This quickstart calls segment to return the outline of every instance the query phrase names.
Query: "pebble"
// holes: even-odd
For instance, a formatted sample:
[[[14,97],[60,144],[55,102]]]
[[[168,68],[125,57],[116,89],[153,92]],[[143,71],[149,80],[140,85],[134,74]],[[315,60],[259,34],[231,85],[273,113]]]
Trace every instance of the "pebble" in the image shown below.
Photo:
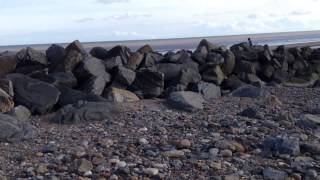
[[[175,144],[178,149],[189,149],[191,146],[191,142],[187,139],[183,139],[181,140],[177,140]]]
[[[145,170],[144,168],[144,173],[148,175],[149,176],[155,176],[159,174],[159,170],[156,168],[146,168]]]
[[[145,145],[149,144],[148,140],[144,138],[140,138],[139,141],[140,146],[141,145]]]
[[[223,150],[222,152],[221,150],[221,155],[224,157],[232,157],[232,155],[233,155],[231,150]]]
[[[117,175],[113,174],[114,175],[111,175],[109,179],[112,180],[118,180],[119,179]]]
[[[91,162],[85,159],[79,159],[81,160],[76,160],[76,162],[78,165],[77,169],[79,173],[81,173],[82,174],[92,170],[93,168],[93,166]]]
[[[169,157],[170,158],[181,158],[185,156],[185,152],[181,150],[173,150],[165,152],[165,156]]]
[[[214,162],[214,161],[210,163],[210,167],[214,169],[215,170],[221,170],[222,169],[222,165],[221,162]]]
[[[219,153],[219,149],[217,148],[211,148],[210,150],[209,148],[209,153],[212,157],[216,157]]]

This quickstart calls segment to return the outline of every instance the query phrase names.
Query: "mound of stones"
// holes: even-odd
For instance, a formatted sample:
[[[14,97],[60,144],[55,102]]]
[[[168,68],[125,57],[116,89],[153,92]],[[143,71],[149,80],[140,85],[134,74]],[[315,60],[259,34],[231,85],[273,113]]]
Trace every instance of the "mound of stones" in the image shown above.
[[[288,48],[284,46],[272,48],[267,45],[251,45],[246,42],[234,45],[229,48],[212,44],[206,40],[202,40],[195,51],[183,50],[162,54],[153,50],[148,44],[134,52],[125,46],[117,46],[108,50],[102,47],[96,47],[87,52],[79,41],[74,41],[66,47],[58,45],[52,45],[44,52],[33,49],[29,47],[18,52],[0,52],[0,111],[7,114],[16,107],[21,106],[25,107],[34,115],[42,115],[54,112],[58,113],[52,121],[60,123],[70,123],[80,121],[96,120],[109,117],[108,113],[113,113],[117,112],[115,103],[137,101],[141,99],[160,98],[167,98],[170,106],[179,109],[192,112],[203,108],[203,103],[219,97],[223,94],[241,97],[257,97],[267,95],[261,90],[262,86],[280,84],[290,86],[310,87],[319,86],[320,64],[320,49],[314,49],[309,47],[297,48]],[[0,121],[0,128],[10,129],[23,134],[23,128],[17,117],[1,114]],[[7,139],[2,134],[0,138]]]

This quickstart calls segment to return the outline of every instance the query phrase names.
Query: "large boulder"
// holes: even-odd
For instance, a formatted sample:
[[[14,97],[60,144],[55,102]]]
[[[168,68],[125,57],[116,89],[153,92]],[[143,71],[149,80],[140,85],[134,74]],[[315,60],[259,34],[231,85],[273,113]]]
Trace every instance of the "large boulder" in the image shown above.
[[[45,54],[40,51],[36,50],[32,48],[28,47],[29,48],[23,49],[16,54],[17,59],[18,63],[16,68],[15,71],[17,73],[29,74],[35,71],[44,69],[48,64],[48,61]]]
[[[125,66],[128,68],[132,70],[136,70],[140,65],[144,58],[144,54],[142,54],[138,52],[137,52],[133,54],[132,54],[129,59],[128,62],[129,63]]]
[[[138,101],[140,100],[135,93],[134,95],[134,93],[127,90],[116,88],[112,87],[103,94],[104,97],[109,100],[115,102],[131,102]]]
[[[55,69],[61,63],[63,63],[65,57],[67,52],[66,53],[66,49],[59,45],[53,44],[46,50],[46,54],[48,61],[50,65],[50,70],[53,69]]]
[[[0,88],[6,92],[10,97],[13,97],[14,95],[13,85],[12,81],[11,81],[7,79],[0,79]]]
[[[52,121],[56,123],[67,124],[75,123],[80,122],[96,121],[100,121],[113,118],[115,116],[120,112],[119,108],[116,103],[106,102],[78,102],[80,103],[65,106],[58,111],[52,119]]]
[[[205,101],[202,96],[201,94],[189,91],[181,91],[179,92],[174,92],[170,94],[167,100],[167,101],[169,105],[170,106],[177,109],[190,112],[194,112],[194,111],[203,109],[203,104]]]
[[[182,69],[176,83],[179,84],[187,86],[192,83],[197,83],[201,81],[201,76],[198,71],[198,69],[188,68],[184,69]]]
[[[14,103],[12,97],[8,94],[2,89],[0,87],[0,112],[2,113],[10,111],[14,106]]]
[[[105,66],[106,71],[110,72],[112,70],[117,67],[122,67],[123,65],[122,61],[120,56],[115,56],[117,57],[108,58],[110,59],[105,59],[103,62]]]
[[[88,54],[83,46],[79,40],[76,40],[74,41],[67,46],[66,49],[67,52],[74,51],[76,51],[80,53],[85,56],[89,55]]]
[[[140,67],[138,68],[146,68],[151,67],[163,60],[164,58],[162,54],[154,52],[150,52],[150,53],[145,54],[143,61],[140,63]]]
[[[256,87],[251,85],[245,85],[238,88],[230,93],[230,96],[237,97],[247,97],[251,98],[264,97],[267,95],[267,92],[261,88]]]
[[[119,56],[121,58],[122,62],[122,63],[126,65],[128,62],[131,55],[132,54],[130,49],[128,47],[124,46],[115,46],[115,47],[109,50],[106,56],[106,59],[108,59]]]
[[[19,104],[23,105],[27,107],[34,113],[44,114],[45,113],[51,110],[53,106],[57,103],[58,100],[60,95],[60,91],[52,85],[35,79],[33,79],[21,74],[10,74],[6,76],[8,77],[7,78],[12,81],[15,95],[14,99],[17,104]]]
[[[239,79],[236,75],[231,75],[229,78],[224,81],[223,80],[222,87],[225,89],[235,90],[236,89],[246,84],[247,83],[245,83]]]
[[[136,94],[141,98],[152,98],[157,97],[161,95],[164,89],[164,74],[158,71],[156,71],[149,69],[141,69],[136,73],[136,77],[133,83],[130,88]]]
[[[29,109],[24,106],[20,105],[15,107],[12,110],[7,113],[8,114],[16,118],[21,122],[28,122],[28,121],[30,118],[32,114],[31,113]]]
[[[221,97],[221,91],[220,87],[215,85],[215,84],[204,82],[200,82],[198,83],[193,85],[192,87],[192,91],[196,92],[203,95],[204,99],[209,100],[216,98]]]
[[[226,77],[222,71],[220,66],[218,65],[214,65],[212,66],[206,66],[205,69],[202,74],[202,80],[206,81],[207,82],[211,82],[216,84],[217,85],[221,85],[221,84],[226,78]]]
[[[233,53],[231,52],[233,51],[228,50],[224,52],[223,51],[224,62],[221,66],[222,72],[226,75],[228,76],[229,75],[232,73],[233,73],[236,63],[235,57]]]
[[[153,51],[152,47],[148,44],[147,44],[143,46],[136,51],[140,53],[143,54],[152,53]]]
[[[61,85],[67,86],[72,88],[77,86],[77,80],[75,76],[70,72],[57,72],[55,73],[48,73],[50,74],[43,73],[35,74],[31,75],[31,77],[37,79],[51,84],[56,86]]]
[[[123,88],[125,89],[132,84],[135,79],[136,75],[136,74],[133,70],[129,69],[126,68],[122,66],[118,66],[112,73],[114,78],[111,86],[114,87]]]
[[[108,52],[105,48],[101,47],[95,47],[91,49],[90,53],[93,57],[103,60],[105,60],[107,57]]]
[[[219,53],[213,52],[209,52],[207,55],[206,60],[206,64],[211,65],[219,65],[224,63],[225,61],[224,57]]]
[[[70,104],[74,104],[78,102],[79,101],[98,102],[103,102],[107,101],[107,100],[100,96],[92,94],[88,94],[81,91],[75,90],[65,86],[57,86],[57,87],[61,93],[59,100],[57,104],[60,106],[64,106]]]
[[[183,70],[183,66],[182,64],[166,63],[161,63],[156,65],[156,69],[160,72],[164,74],[164,80],[167,81],[172,81],[170,80],[175,79],[180,75],[182,68]]]
[[[4,53],[0,55],[0,77],[3,77],[8,74],[14,71],[17,65],[17,59],[15,53],[6,52],[8,53]]]
[[[102,61],[96,58],[92,57],[87,57],[83,62],[82,60],[75,70],[73,72],[76,77],[77,76],[79,89],[87,93],[93,93],[91,94],[101,95],[106,85],[106,83],[110,82],[111,76],[110,78],[110,74],[105,71],[105,69],[104,65]]]
[[[12,142],[13,141],[17,141],[29,139],[34,137],[35,136],[35,132],[33,127],[27,124],[21,122],[17,119],[16,118],[6,114],[0,114],[0,141],[4,142],[8,141]]]

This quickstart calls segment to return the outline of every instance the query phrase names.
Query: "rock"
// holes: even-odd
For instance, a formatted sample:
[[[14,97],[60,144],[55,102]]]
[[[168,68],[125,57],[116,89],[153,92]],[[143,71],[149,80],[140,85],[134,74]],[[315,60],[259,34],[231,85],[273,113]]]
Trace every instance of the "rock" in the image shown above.
[[[172,150],[171,151],[167,151],[163,154],[167,157],[172,158],[183,158],[185,155],[184,151],[180,150]]]
[[[236,72],[238,73],[243,72],[252,74],[256,74],[257,72],[257,64],[249,61],[240,61],[236,67]]]
[[[126,89],[126,88],[132,84],[135,79],[136,75],[136,73],[130,69],[124,68],[126,67],[118,66],[120,67],[116,67],[116,68],[113,73],[112,72],[114,78],[111,86],[113,87],[122,88]]]
[[[57,64],[50,67],[50,72],[68,72],[68,71],[72,72],[77,65],[82,61],[84,60],[84,55],[79,52],[80,51],[73,50],[69,50],[66,55],[62,62],[57,63]]]
[[[228,150],[223,150],[220,152],[223,157],[232,157],[232,151],[227,149]]]
[[[213,66],[206,66],[206,68],[202,74],[202,79],[207,82],[211,82],[216,84],[217,85],[221,85],[221,84],[224,80],[225,78],[226,80],[226,76],[223,73],[220,67],[221,66],[215,65]]]
[[[40,174],[44,174],[48,172],[48,166],[45,164],[39,164],[36,169],[36,172]]]
[[[91,49],[90,54],[94,57],[101,60],[105,60],[107,57],[108,52],[105,48],[101,47],[95,47]]]
[[[176,139],[175,144],[178,149],[187,149],[191,148],[191,144],[192,145],[190,141],[191,140],[185,139],[181,139],[183,140],[177,140]]]
[[[208,41],[209,40],[203,39],[202,39],[199,44],[196,51],[200,51],[198,50],[202,47],[205,47],[207,50],[209,52],[213,50],[217,49],[217,46],[216,46]]]
[[[47,83],[50,83],[56,86],[60,86],[61,85],[66,86],[72,88],[77,86],[77,80],[75,76],[70,72],[59,72],[55,73],[52,73],[48,74],[48,76],[51,80]]]
[[[147,44],[143,46],[136,51],[143,54],[151,53],[153,52],[153,51],[152,47],[148,44]]]
[[[264,150],[266,153],[270,152],[275,154],[279,153],[280,154],[288,154],[294,156],[296,156],[300,154],[300,143],[298,138],[288,137],[290,138],[284,137],[278,137],[272,138],[274,137],[269,137],[265,139],[263,143]]]
[[[52,85],[49,84],[44,82],[33,79],[21,74],[10,74],[6,77],[13,82],[13,86],[15,95],[14,99],[17,104],[23,105],[30,109],[32,113],[36,113],[43,114],[51,110],[53,107],[58,101],[60,95],[60,91]]]
[[[254,118],[257,116],[258,110],[256,108],[252,108],[251,107],[247,108],[238,114],[241,116],[247,117],[250,118]]]
[[[0,114],[0,141],[12,141],[23,140],[33,138],[35,134],[34,130],[30,125],[22,123],[17,119],[16,118],[9,115],[4,114]]]
[[[221,90],[219,86],[217,86],[214,84],[201,81],[201,82],[198,83],[193,85],[192,87],[192,91],[196,92],[203,95],[204,99],[206,100],[210,100],[212,99],[221,97]]]
[[[149,176],[157,176],[159,174],[159,170],[156,168],[146,168],[143,170],[144,174],[145,174]]]
[[[156,71],[148,69],[141,69],[136,73],[136,77],[134,81],[129,89],[130,89],[141,98],[152,98],[160,96],[162,94],[164,87],[164,74],[158,71]]]
[[[0,87],[0,112],[2,113],[10,111],[14,106],[14,101],[13,103],[12,97],[3,90]]]
[[[224,63],[225,61],[224,57],[221,54],[213,52],[209,52],[207,55],[206,60],[206,64],[209,65],[220,65]]]
[[[285,180],[288,176],[288,174],[286,172],[274,169],[270,167],[266,168],[263,171],[263,178],[266,180]]]
[[[212,157],[216,157],[219,153],[219,149],[217,148],[211,148],[209,149],[209,153]],[[220,165],[221,165],[221,164],[220,163]]]
[[[14,71],[16,67],[18,62],[15,54],[13,53],[5,53],[7,54],[0,55],[0,77],[3,77],[8,74]]]
[[[171,93],[167,100],[169,105],[170,106],[177,109],[192,112],[198,110],[202,110],[203,108],[203,104],[205,101],[201,95],[201,94],[196,93],[188,91],[181,91],[179,92],[175,92]]]
[[[59,64],[64,62],[64,59],[67,53],[65,49],[61,46],[59,45],[53,44],[46,50],[46,54],[48,61],[50,65],[50,70],[53,69],[54,69],[59,66]]]
[[[81,54],[86,56],[87,54],[86,50],[85,49],[79,40],[76,40],[74,41],[67,46],[66,49],[67,52],[73,51],[77,51],[77,52],[81,53]]]
[[[81,91],[75,90],[65,86],[57,86],[57,87],[61,93],[57,104],[60,106],[64,106],[70,104],[74,104],[78,102],[79,101],[98,102],[104,102],[108,101],[104,98],[100,96],[92,94],[87,94]]]
[[[87,172],[92,170],[93,168],[93,166],[91,162],[85,159],[78,159],[80,160],[76,160],[74,161],[76,169],[79,174],[83,174]]]
[[[114,102],[132,102],[141,100],[137,97],[137,95],[127,90],[120,89],[118,88],[113,88],[113,87],[109,90],[107,90],[107,93],[104,93],[103,97]]]
[[[160,62],[164,59],[163,55],[159,53],[153,52],[151,53],[149,53],[145,54],[143,61],[140,63],[140,67],[142,68],[146,68],[151,67]]]
[[[76,77],[77,77],[79,86],[80,87],[79,89],[87,93],[93,93],[91,94],[101,95],[106,85],[106,83],[110,82],[111,76],[110,78],[110,74],[105,71],[104,63],[100,60],[92,57],[90,57],[81,62],[73,72]]]
[[[222,72],[227,76],[228,76],[233,73],[236,63],[234,53],[233,55],[232,51],[228,50],[227,51],[223,53],[224,61],[224,62],[221,66]]]
[[[318,175],[317,171],[313,169],[309,169],[306,173],[306,177],[310,178],[311,179],[315,179],[319,176]]]
[[[133,54],[132,54],[129,59],[128,62],[129,63],[125,66],[128,68],[132,70],[136,70],[140,65],[144,58],[144,55],[138,52],[137,52]]]
[[[118,57],[114,57],[107,59],[104,60],[104,64],[107,71],[109,72],[115,68],[118,67],[122,67],[123,65],[122,61],[120,57],[121,56],[116,56]]]
[[[315,115],[310,114],[307,114],[303,115],[301,119],[305,121],[309,121],[318,125],[320,125],[320,117]]]
[[[246,85],[246,83],[245,83],[238,78],[237,76],[233,75],[232,74],[229,78],[224,81],[223,80],[222,86],[226,89],[234,90],[242,86]]]
[[[141,145],[145,145],[149,144],[149,141],[148,140],[144,138],[140,138],[138,141],[139,144]]]
[[[22,122],[26,122],[30,119],[31,115],[31,113],[29,109],[24,106],[20,105],[15,107],[10,111],[7,113],[12,116],[17,118],[18,120]]]
[[[242,86],[238,88],[230,93],[230,96],[237,97],[247,97],[252,98],[263,97],[267,95],[267,92],[261,88],[255,87],[251,85],[246,85]]]
[[[93,121],[100,121],[111,118],[115,115],[119,113],[119,109],[117,105],[113,103],[107,102],[79,102],[79,103],[71,105],[67,105],[60,109],[51,120],[52,121],[58,123],[64,124],[68,124],[80,122]]]
[[[10,97],[13,97],[14,95],[14,93],[12,81],[11,81],[7,79],[0,79],[0,88],[6,92]]]
[[[120,57],[123,64],[125,65],[127,64],[130,57],[132,53],[131,52],[129,48],[125,46],[117,46],[113,48],[108,51],[106,59],[108,59],[119,56]]]
[[[44,66],[48,64],[47,56],[40,51],[38,51],[32,48],[28,47],[28,48],[22,50],[18,52],[16,56],[18,61],[18,66],[30,65],[35,64],[39,64],[44,65]]]
[[[301,151],[303,152],[307,152],[311,154],[318,155],[320,155],[320,143],[317,141],[312,141],[314,142],[310,141],[312,142],[306,142],[301,144]]]

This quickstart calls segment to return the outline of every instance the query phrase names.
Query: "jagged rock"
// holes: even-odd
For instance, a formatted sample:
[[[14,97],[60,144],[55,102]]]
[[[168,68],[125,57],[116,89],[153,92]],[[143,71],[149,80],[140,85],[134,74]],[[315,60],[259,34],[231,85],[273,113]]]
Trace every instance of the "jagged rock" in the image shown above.
[[[31,113],[29,109],[24,106],[20,105],[15,107],[10,111],[9,110],[8,114],[16,118],[21,122],[28,122],[29,118],[30,120],[31,114]]]
[[[182,64],[166,63],[156,64],[156,68],[160,73],[161,71],[164,75],[164,80],[167,81],[171,81],[173,79],[178,79],[176,78],[180,75],[182,68],[183,70],[183,66]]]
[[[60,95],[60,91],[52,85],[38,80],[33,79],[21,74],[9,74],[8,76],[7,74],[7,79],[11,80],[13,84],[14,92],[15,94],[14,99],[17,104],[19,104],[23,105],[27,107],[34,113],[44,114],[45,113],[51,110],[53,106],[57,103],[58,100]]]
[[[197,69],[189,68],[185,68],[187,69],[182,69],[179,78],[178,76],[177,84],[179,84],[187,86],[192,83],[197,83],[201,80],[201,76],[198,71]]]
[[[91,94],[101,95],[106,85],[106,83],[110,82],[111,76],[110,78],[110,74],[105,71],[105,69],[104,65],[102,61],[96,58],[92,57],[88,57],[83,61],[81,61],[79,65],[77,67],[73,72],[76,77],[77,77],[79,86],[80,87],[78,88],[87,93],[93,93]]]
[[[139,66],[143,60],[144,59],[144,55],[138,52],[137,52],[133,54],[132,54],[129,59],[128,62],[129,63],[125,66],[128,68],[132,70],[136,70]]]
[[[46,54],[48,61],[50,64],[50,70],[55,68],[60,65],[59,64],[64,62],[64,59],[66,55],[66,51],[63,47],[59,45],[53,44],[46,50]]]
[[[209,65],[219,65],[224,63],[225,61],[224,57],[221,54],[213,52],[209,52],[211,53],[208,53],[206,59],[206,63]]]
[[[43,65],[47,65],[48,63],[48,61],[46,55],[40,51],[38,51],[32,48],[29,47],[20,51],[16,54],[18,62],[18,66],[25,65],[39,64]]]
[[[67,86],[71,88],[75,87],[77,84],[77,80],[74,75],[70,72],[57,72],[55,73],[51,73],[49,74],[43,73],[31,75],[31,77],[37,79],[51,84],[56,86],[61,85]]]
[[[0,88],[6,92],[10,97],[13,97],[14,95],[14,93],[12,81],[11,81],[7,79],[0,79]]]
[[[230,96],[237,97],[248,97],[252,98],[263,97],[267,95],[267,92],[261,88],[255,87],[251,85],[246,85],[242,86],[238,88],[230,93]]]
[[[192,91],[196,92],[203,95],[204,99],[208,100],[212,100],[210,99],[221,97],[221,91],[220,87],[215,85],[215,84],[204,82],[200,82],[198,83],[193,85],[192,87]]]
[[[300,154],[300,143],[298,138],[288,137],[269,137],[265,139],[263,143],[264,151],[269,154],[269,153],[274,154],[278,154],[276,153],[283,154],[288,154],[294,156],[296,156]]]
[[[4,114],[0,114],[0,141],[16,141],[28,139],[32,138],[35,136],[35,132],[32,126],[28,125],[29,124],[24,124],[20,122],[15,118],[9,115]]]
[[[149,69],[142,69],[138,71],[137,71],[135,80],[134,81],[130,88],[136,94],[141,98],[141,97],[148,98],[152,98],[157,97],[161,95],[164,89],[164,74],[158,71],[156,71]]]
[[[249,61],[245,61],[243,60],[239,62],[237,66],[236,71],[238,73],[243,72],[247,73],[256,74],[257,70],[257,64]]]
[[[210,66],[206,67],[206,69],[202,74],[202,79],[207,82],[211,82],[216,84],[217,85],[221,85],[221,84],[226,78],[226,77],[223,73],[220,67],[221,66],[216,65],[214,66]]]
[[[151,67],[160,62],[163,61],[164,58],[162,54],[154,52],[150,53],[145,54],[143,61],[141,63],[139,68],[146,68]]]
[[[310,59],[317,61],[320,61],[320,48],[313,50],[310,56]]]
[[[247,83],[245,83],[238,78],[237,76],[233,75],[231,76],[222,83],[222,86],[226,89],[234,90],[246,84]]]
[[[258,111],[256,108],[250,107],[245,109],[241,112],[239,113],[238,114],[238,115],[250,118],[256,118]]]
[[[181,50],[176,53],[169,52],[165,54],[165,58],[160,62],[163,63],[170,63],[183,64],[187,63],[192,62],[191,55],[188,51],[184,50]]]
[[[110,100],[114,102],[130,102],[139,101],[140,99],[133,93],[127,90],[120,89],[118,88],[113,88],[113,87],[105,93],[104,94],[103,96],[107,98],[106,99]]]
[[[312,141],[310,142],[306,142],[302,144],[301,145],[301,150],[302,152],[306,152],[314,155],[320,155],[320,143],[317,141]]]
[[[143,54],[151,53],[153,52],[153,51],[152,47],[148,44],[147,44],[143,46],[136,51]]]
[[[67,46],[66,49],[67,52],[76,51],[80,53],[85,56],[87,56],[87,53],[83,46],[79,40],[76,40],[74,41]]]
[[[118,57],[113,57],[109,59],[105,59],[103,63],[104,63],[106,70],[109,72],[115,68],[118,67],[122,67],[123,65],[122,61],[120,56],[116,56]]]
[[[207,48],[205,46],[201,46],[200,48],[199,46],[193,54],[192,57],[197,63],[201,65],[205,64],[208,52]]]
[[[266,65],[263,67],[262,68],[261,76],[265,79],[267,80],[271,80],[275,71],[275,68],[271,65],[267,64],[269,65]]]
[[[18,62],[16,57],[15,53],[8,52],[4,54],[1,54],[0,57],[0,77],[3,77],[8,74],[14,71],[16,67]]]
[[[228,50],[227,51],[223,53],[224,61],[224,62],[221,66],[221,68],[224,74],[228,76],[229,75],[233,72],[236,64],[236,62],[234,54],[233,55],[232,51]]]
[[[200,51],[198,50],[201,49],[203,47],[205,47],[206,48],[208,52],[215,50],[218,48],[217,46],[211,43],[205,39],[202,39],[199,44],[196,51]]]
[[[108,52],[105,48],[101,47],[95,47],[91,49],[90,53],[92,56],[101,60],[105,60],[107,58],[107,54]]]
[[[10,111],[14,106],[14,103],[11,96],[8,94],[2,89],[0,89],[0,112],[2,113]]]
[[[316,124],[320,125],[320,117],[315,115],[309,114],[304,114],[306,115],[302,116],[302,120],[307,121],[309,121]]]
[[[273,74],[273,78],[272,76],[273,81],[274,81],[278,83],[282,83],[286,81],[288,81],[286,80],[290,77],[289,76],[288,72],[284,71],[283,71],[280,69],[276,70]]]
[[[266,180],[286,180],[284,179],[288,178],[288,174],[284,171],[277,170],[270,167],[266,168],[263,171],[263,178]]]
[[[241,80],[247,83],[255,86],[260,87],[264,86],[265,83],[255,74],[247,73],[239,73],[238,76],[240,79]]]
[[[132,53],[131,52],[129,48],[125,46],[117,46],[113,48],[108,51],[106,59],[111,59],[111,58],[119,56],[121,59],[123,64],[125,65],[127,64],[130,57]]]
[[[76,66],[84,59],[84,55],[79,52],[80,51],[74,50],[69,50],[71,51],[67,51],[66,55],[62,62],[58,62],[54,64],[50,67],[50,72],[64,72],[73,71]]]
[[[124,67],[120,66],[121,67],[117,67],[113,73],[112,72],[114,79],[111,86],[113,87],[124,88],[124,89],[131,85],[135,79],[136,75],[137,74],[133,71]]]
[[[201,94],[189,91],[181,91],[179,92],[174,92],[170,94],[167,100],[169,105],[170,106],[177,109],[186,111],[191,112],[198,110],[202,110],[203,108],[203,104],[205,101],[202,96]]]
[[[57,104],[60,106],[64,106],[70,104],[74,104],[78,102],[79,101],[98,102],[103,102],[107,101],[107,100],[100,96],[92,94],[87,94],[83,92],[76,90],[70,88],[65,86],[57,86],[57,87],[61,93],[59,100]]]
[[[53,122],[64,124],[68,124],[80,122],[95,121],[100,121],[113,118],[115,115],[119,113],[119,108],[115,103],[107,102],[78,102],[77,104],[69,105],[67,105],[60,109],[55,115],[52,119]]]

